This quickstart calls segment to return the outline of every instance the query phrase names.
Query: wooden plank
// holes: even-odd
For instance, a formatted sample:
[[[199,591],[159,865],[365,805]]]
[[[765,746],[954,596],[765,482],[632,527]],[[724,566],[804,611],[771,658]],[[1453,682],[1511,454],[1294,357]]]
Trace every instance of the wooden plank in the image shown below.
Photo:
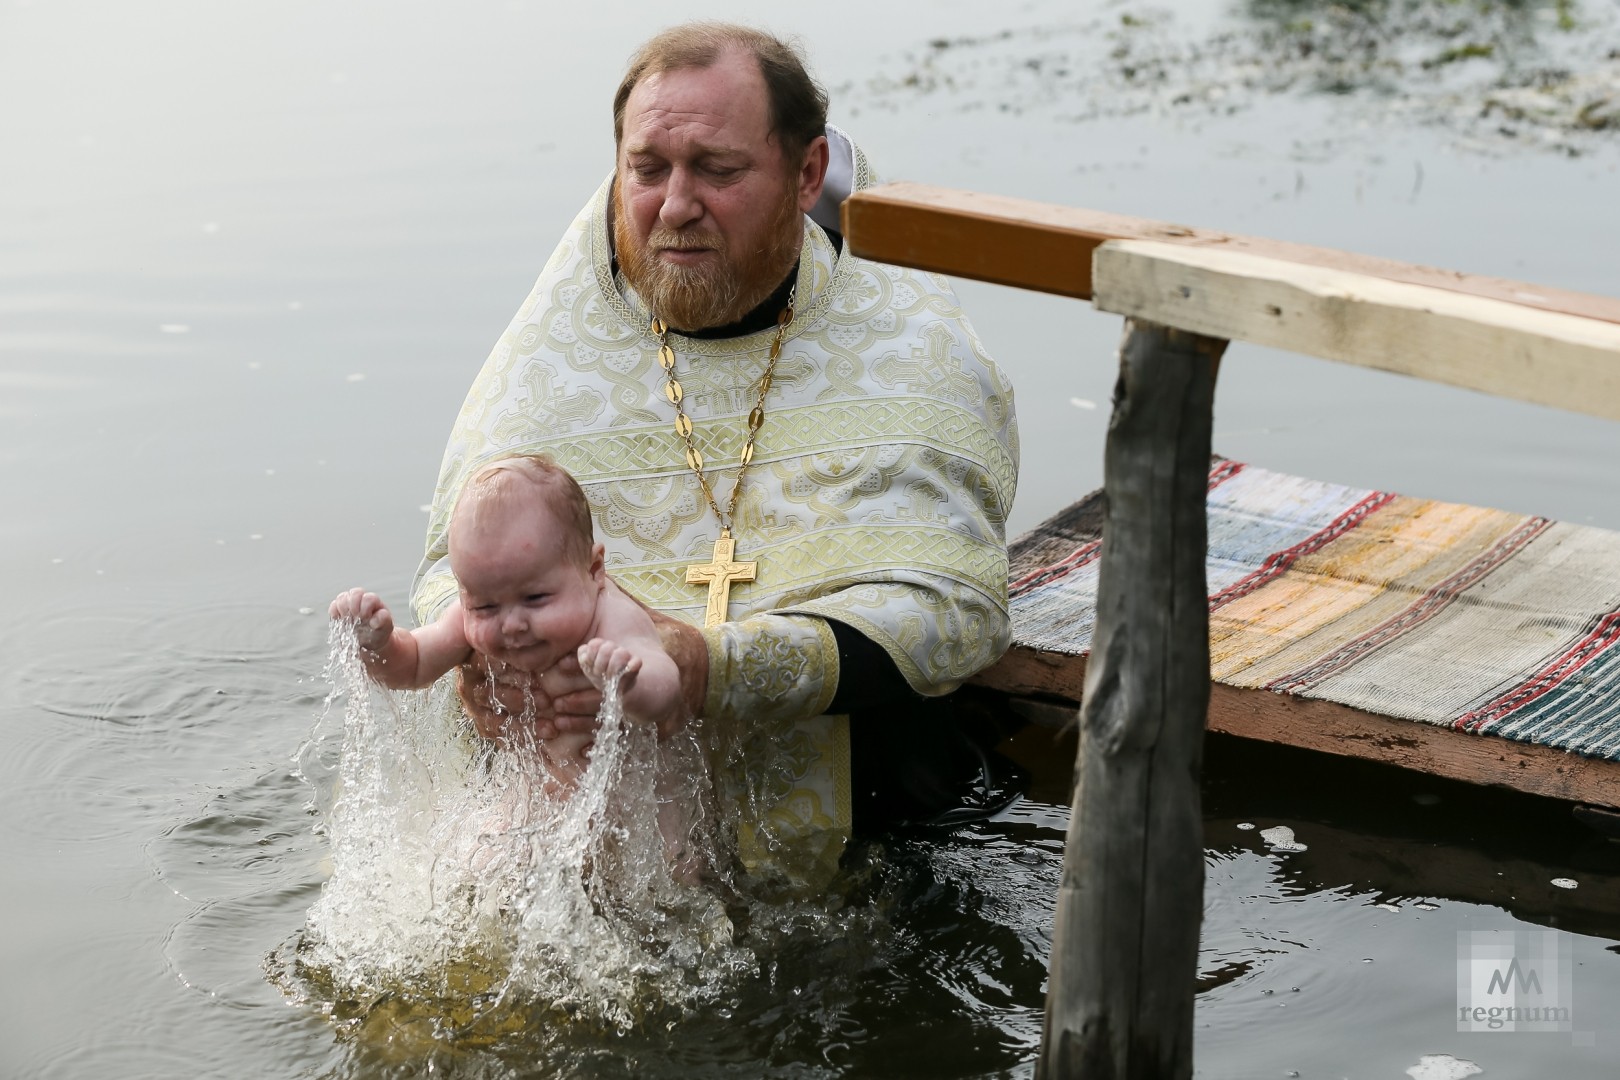
[[[1243,737],[1372,760],[1476,784],[1500,786],[1547,797],[1611,807],[1620,806],[1620,764],[1488,735],[1472,735],[1439,726],[1379,716],[1336,703],[1217,685],[1211,697],[1210,729]]]
[[[1071,820],[1056,907],[1045,1025],[1036,1074],[1040,1080],[1150,1077],[1183,1080],[1192,1076],[1194,990],[1203,902],[1203,840],[1199,776],[1209,691],[1208,593],[1205,573],[1207,481],[1216,365],[1225,342],[1135,320],[1127,321],[1104,460],[1106,504],[1092,664],[1082,707]]]
[[[1611,419],[1620,419],[1620,325],[1540,310],[1498,300],[1238,252],[1190,248],[1152,241],[1113,241],[1097,248],[1094,257],[1094,302],[1097,309],[1187,330],[1402,374]]]
[[[1548,747],[1517,742],[1490,735],[1472,735],[1437,726],[1386,717],[1336,703],[1216,684],[1212,687],[1208,729],[1232,735],[1382,763],[1479,785],[1500,787],[1589,805],[1620,808],[1620,762],[1584,757]],[[1078,703],[1082,698],[1086,658],[1016,646],[972,682],[1011,694],[1061,698]]]
[[[1099,245],[1112,240],[1160,240],[1188,247],[1240,251],[1290,262],[1363,274],[1620,324],[1620,300],[1345,252],[1096,211],[907,182],[884,185],[854,195],[843,204],[843,229],[851,251],[864,258],[1084,299],[1092,297],[1092,254]]]

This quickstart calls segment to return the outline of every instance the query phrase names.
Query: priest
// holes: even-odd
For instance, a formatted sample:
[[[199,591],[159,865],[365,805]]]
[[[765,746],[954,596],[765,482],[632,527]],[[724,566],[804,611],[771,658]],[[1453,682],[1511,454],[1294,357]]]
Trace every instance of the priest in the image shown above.
[[[943,696],[999,657],[1009,643],[1004,524],[1016,487],[1017,439],[1011,386],[984,350],[941,277],[854,258],[838,234],[840,201],[872,182],[863,153],[826,119],[826,98],[789,45],[752,28],[700,22],[662,32],[635,54],[613,101],[616,167],[576,218],[472,385],[446,449],[413,601],[418,620],[431,621],[457,594],[445,554],[449,515],[462,482],[493,456],[546,453],[577,477],[587,495],[612,576],[656,612],[693,715],[738,747],[758,820],[744,827],[743,845],[763,850],[804,842],[831,860],[850,831],[926,820],[951,803],[957,780],[979,767]],[[497,734],[510,707],[527,703],[539,735],[590,726],[599,700],[571,662],[535,677],[497,672],[507,710],[489,700],[487,672],[463,676],[462,696],[480,734]]]

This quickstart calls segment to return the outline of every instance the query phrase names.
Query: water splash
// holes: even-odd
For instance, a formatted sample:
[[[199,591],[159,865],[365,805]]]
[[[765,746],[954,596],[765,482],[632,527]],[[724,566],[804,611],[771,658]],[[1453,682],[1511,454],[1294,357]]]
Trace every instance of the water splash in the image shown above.
[[[367,680],[349,627],[333,623],[326,676],[333,688],[313,734],[298,754],[299,771],[315,792],[311,808],[331,850],[331,873],[298,938],[272,960],[272,975],[297,996],[317,1004],[349,1030],[386,1029],[394,1042],[408,1029],[426,1043],[479,1043],[558,1021],[624,1031],[648,1017],[699,1008],[758,970],[756,954],[740,944],[726,902],[735,896],[716,837],[707,759],[695,730],[660,742],[649,726],[625,722],[616,684],[608,686],[589,766],[570,795],[561,798],[540,744],[493,748],[466,734],[454,690],[445,682],[423,693],[390,694]],[[671,847],[685,848],[688,858],[671,859]]]

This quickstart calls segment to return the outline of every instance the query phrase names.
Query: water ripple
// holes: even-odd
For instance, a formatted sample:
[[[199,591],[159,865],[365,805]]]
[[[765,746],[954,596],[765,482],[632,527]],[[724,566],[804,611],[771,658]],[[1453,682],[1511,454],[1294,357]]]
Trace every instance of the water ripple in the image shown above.
[[[244,661],[290,660],[302,657],[304,670],[309,670],[311,658],[318,666],[320,654],[324,652],[324,635],[312,627],[311,619],[291,608],[264,604],[219,603],[190,606],[157,617],[150,625],[151,638],[184,658]]]
[[[246,895],[275,885],[321,878],[325,847],[311,830],[312,820],[302,807],[308,792],[302,782],[286,770],[254,777],[250,782],[216,794],[200,814],[172,827],[146,845],[146,855],[157,877],[178,895],[200,902]]]
[[[265,977],[265,961],[285,939],[319,891],[319,883],[303,882],[277,889],[270,889],[231,899],[205,903],[171,928],[164,940],[163,953],[170,971],[188,990],[232,1004],[262,1003],[276,997]]]

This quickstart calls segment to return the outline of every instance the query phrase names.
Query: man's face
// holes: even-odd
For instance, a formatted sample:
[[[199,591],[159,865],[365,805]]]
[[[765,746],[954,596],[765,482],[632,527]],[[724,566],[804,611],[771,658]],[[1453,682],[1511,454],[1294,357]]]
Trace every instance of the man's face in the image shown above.
[[[784,160],[780,144],[770,137],[766,89],[756,61],[745,53],[729,50],[709,68],[685,68],[648,75],[636,84],[627,101],[616,169],[614,233],[621,270],[656,315],[680,330],[699,330],[732,323],[762,302],[785,277],[802,243],[802,215],[820,197],[821,169]]]

